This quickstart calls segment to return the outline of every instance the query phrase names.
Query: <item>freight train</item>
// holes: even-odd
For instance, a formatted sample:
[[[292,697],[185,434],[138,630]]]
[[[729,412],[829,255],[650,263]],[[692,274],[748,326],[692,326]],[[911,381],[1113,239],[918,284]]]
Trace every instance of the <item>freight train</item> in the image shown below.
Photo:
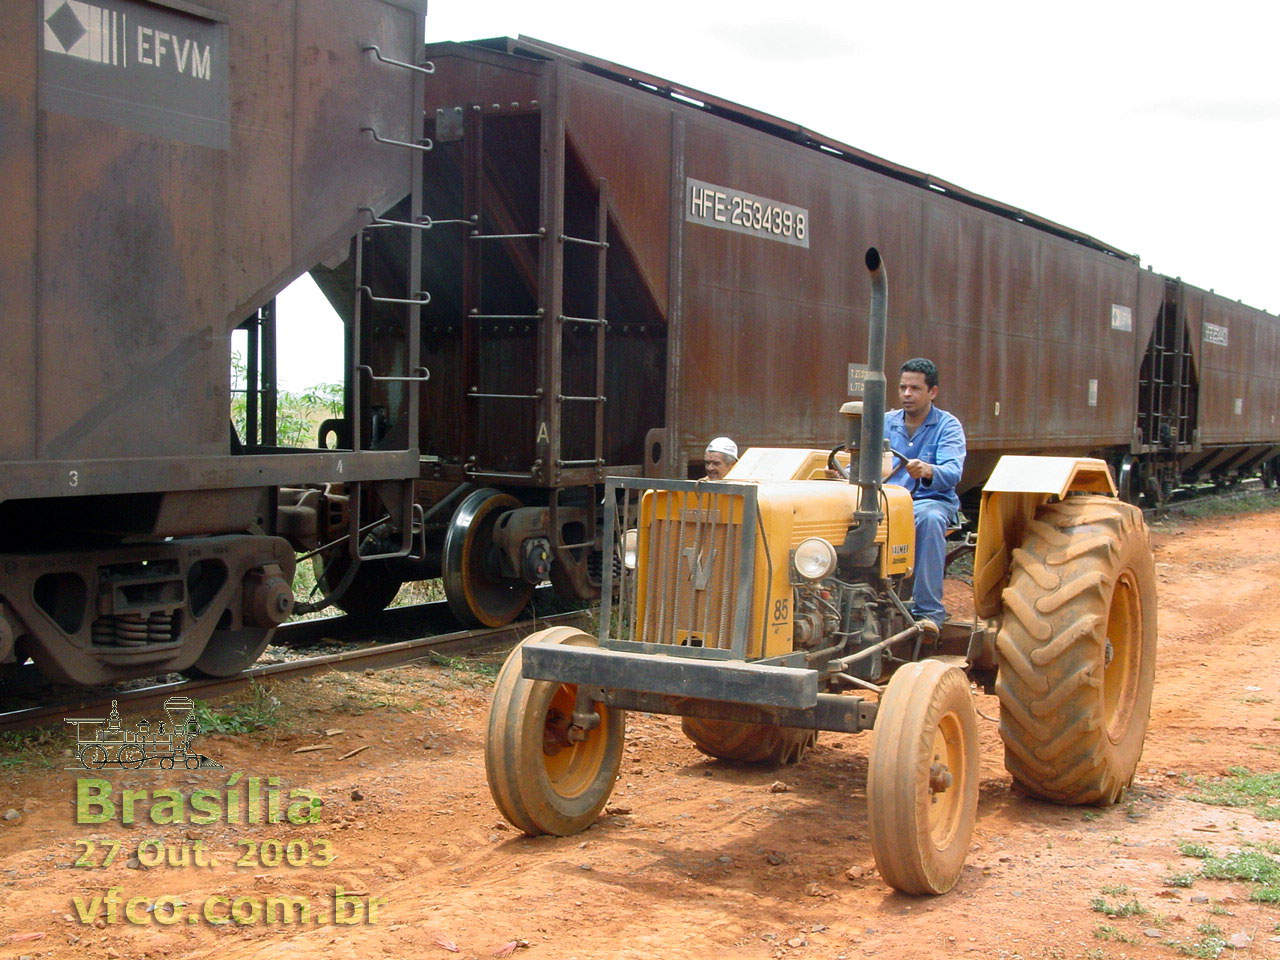
[[[869,299],[857,253],[875,245],[895,269],[889,364],[924,354],[937,361],[946,380],[946,405],[964,422],[970,447],[963,487],[975,494],[1002,453],[1089,455],[1109,461],[1125,499],[1159,501],[1181,482],[1203,476],[1224,481],[1259,471],[1273,481],[1280,447],[1280,322],[1276,317],[1143,269],[1137,258],[1087,235],[886,161],[772,116],[628,68],[528,38],[430,45],[425,107],[435,146],[424,158],[424,210],[437,220],[423,244],[421,270],[433,301],[422,310],[421,358],[432,375],[419,396],[420,502],[431,515],[425,564],[393,562],[367,570],[343,604],[375,608],[403,576],[442,574],[451,606],[470,623],[499,623],[521,609],[534,583],[548,577],[564,593],[590,599],[599,588],[602,565],[597,509],[605,476],[694,477],[709,438],[728,434],[742,446],[832,446],[831,404],[857,392]],[[391,363],[398,354],[375,337],[362,342],[374,365]],[[330,276],[335,304],[350,302],[354,282]]]
[[[0,665],[32,660],[51,678],[83,684],[176,670],[231,674],[254,660],[291,608],[295,554],[314,555],[324,599],[354,613],[381,610],[405,580],[442,577],[450,606],[464,623],[499,625],[516,617],[543,580],[569,598],[597,598],[605,565],[600,510],[605,476],[680,478],[697,475],[706,439],[727,433],[744,446],[834,446],[829,409],[856,391],[869,304],[857,257],[874,245],[896,266],[889,360],[933,356],[970,438],[967,487],[975,490],[1003,452],[1105,456],[1128,498],[1159,498],[1187,477],[1274,476],[1280,446],[1277,318],[1143,269],[1135,257],[1078,232],[880,159],[777,118],[624,67],[526,38],[424,46],[419,0],[101,1],[7,7],[0,36],[3,203],[8,230],[0,250],[0,312],[5,344],[0,431]],[[308,270],[346,325],[344,414],[321,425],[312,448],[281,448],[274,437],[275,357],[273,295]],[[230,341],[234,330],[249,334],[246,424],[228,429]]]

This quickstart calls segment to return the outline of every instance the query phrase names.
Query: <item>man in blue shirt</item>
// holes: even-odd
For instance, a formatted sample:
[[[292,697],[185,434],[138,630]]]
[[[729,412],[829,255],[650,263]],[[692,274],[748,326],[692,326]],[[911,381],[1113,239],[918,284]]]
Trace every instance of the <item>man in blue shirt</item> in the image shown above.
[[[912,492],[916,531],[913,616],[940,626],[946,618],[942,595],[946,548],[945,530],[956,522],[960,504],[955,488],[961,478],[966,452],[965,431],[957,418],[933,405],[938,391],[938,372],[935,364],[926,358],[914,358],[901,365],[899,391],[901,408],[885,414],[884,429],[890,448],[908,458],[905,463],[896,458],[887,482],[903,486]]]

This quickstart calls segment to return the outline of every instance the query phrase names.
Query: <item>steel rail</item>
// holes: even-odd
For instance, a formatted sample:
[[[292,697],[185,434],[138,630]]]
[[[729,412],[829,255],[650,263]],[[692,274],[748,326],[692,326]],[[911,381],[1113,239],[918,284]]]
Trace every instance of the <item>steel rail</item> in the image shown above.
[[[458,631],[278,663],[253,667],[232,677],[182,680],[105,693],[99,687],[85,690],[87,697],[0,713],[0,730],[20,729],[48,721],[96,715],[105,716],[112,700],[137,706],[161,703],[170,696],[181,695],[204,698],[229,693],[255,682],[270,682],[328,671],[382,670],[429,658],[433,655],[473,653],[511,646],[538,630],[553,626],[572,626],[589,629],[589,611],[573,611],[516,622],[503,627]],[[318,631],[319,636],[329,637],[334,631],[317,628],[324,621],[305,621],[288,626]],[[348,618],[334,617],[326,620],[339,621]]]

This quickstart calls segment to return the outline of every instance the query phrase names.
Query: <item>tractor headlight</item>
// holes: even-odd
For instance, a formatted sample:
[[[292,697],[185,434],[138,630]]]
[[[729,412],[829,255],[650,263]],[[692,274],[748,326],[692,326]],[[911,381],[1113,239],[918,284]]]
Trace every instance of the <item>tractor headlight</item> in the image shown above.
[[[834,546],[825,539],[814,537],[802,541],[796,548],[793,554],[793,566],[797,574],[807,580],[820,580],[830,575],[836,569],[837,557]]]
[[[622,547],[623,545],[623,560],[624,566],[628,569],[634,570],[637,564],[638,542],[638,530],[633,528],[626,531],[623,536]]]

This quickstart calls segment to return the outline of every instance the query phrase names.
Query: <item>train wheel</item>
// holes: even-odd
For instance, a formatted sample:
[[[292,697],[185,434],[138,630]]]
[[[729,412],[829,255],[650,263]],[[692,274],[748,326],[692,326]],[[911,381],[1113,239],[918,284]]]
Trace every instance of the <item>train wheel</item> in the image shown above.
[[[871,845],[878,870],[891,887],[909,894],[942,894],[953,887],[961,874],[975,824],[979,777],[979,753],[975,715],[967,677],[961,670],[932,659],[904,665],[895,673],[881,699],[875,723],[868,775],[867,792]]]
[[[127,744],[120,747],[117,756],[118,761],[124,768],[135,769],[141,767],[145,760],[145,756],[142,750],[139,746],[131,744]]]
[[[698,750],[714,758],[736,762],[769,765],[778,765],[798,762],[816,742],[818,731],[791,727],[702,718],[683,717],[682,730]]]
[[[998,673],[996,688],[1001,704],[1000,733],[1005,746],[1005,766],[1018,784],[1030,793],[1062,804],[1109,804],[1117,801],[1131,781],[1143,748],[1153,688],[1157,636],[1154,568],[1148,537],[1138,508],[1105,497],[1081,496],[1043,506],[1029,525],[1023,545],[1013,552],[1010,582],[1003,595],[1005,614],[996,642]]]
[[[488,723],[485,748],[486,773],[491,794],[503,817],[530,836],[545,834],[565,836],[580,832],[594,822],[607,801],[617,776],[623,749],[625,713],[597,703],[594,709],[601,722],[579,742],[568,737],[577,691],[576,685],[522,678],[522,646],[532,643],[558,643],[595,647],[595,639],[570,627],[554,627],[531,635],[509,655],[497,677]]]
[[[469,626],[499,627],[511,622],[528,605],[534,586],[526,581],[503,578],[497,568],[497,559],[492,548],[494,529],[502,513],[522,506],[515,497],[490,489],[472,491],[459,505],[445,534],[443,545],[443,585],[449,607],[460,622]]]
[[[385,561],[374,560],[360,563],[351,582],[332,603],[345,613],[356,616],[374,615],[382,611],[394,600],[402,585],[402,580],[393,574]],[[327,594],[341,584],[351,562],[348,556],[327,556],[322,554],[312,558],[312,564],[320,590]]]
[[[174,767],[174,758],[166,756],[161,758],[159,762],[160,767],[164,769],[170,769]]]
[[[199,767],[199,757],[190,755],[184,759],[184,766],[188,769],[195,769]]]
[[[80,755],[81,762],[85,767],[92,768],[99,768],[103,767],[108,758],[107,752],[104,747],[97,745],[90,745],[84,749]]]
[[[220,678],[233,676],[242,672],[256,661],[268,644],[273,630],[269,628],[244,628],[236,630],[214,630],[203,652],[191,666],[181,672],[185,676],[196,678]]]

